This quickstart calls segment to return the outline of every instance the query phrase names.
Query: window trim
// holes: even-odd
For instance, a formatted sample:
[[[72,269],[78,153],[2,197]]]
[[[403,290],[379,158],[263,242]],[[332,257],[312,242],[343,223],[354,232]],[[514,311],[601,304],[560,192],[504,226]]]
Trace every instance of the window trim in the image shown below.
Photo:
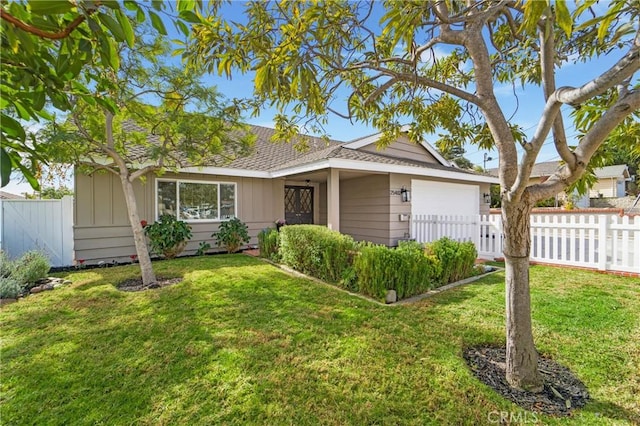
[[[176,183],[176,219],[189,223],[218,223],[230,220],[233,218],[225,219],[220,219],[221,207],[221,194],[220,185],[233,185],[234,189],[234,216],[237,217],[238,209],[238,186],[237,182],[223,181],[210,181],[186,179],[155,178],[154,198],[155,220],[159,220],[158,195],[158,186],[159,182],[172,182]],[[218,185],[217,196],[218,218],[214,219],[180,219],[179,215],[180,209],[180,183],[190,183],[210,185]]]

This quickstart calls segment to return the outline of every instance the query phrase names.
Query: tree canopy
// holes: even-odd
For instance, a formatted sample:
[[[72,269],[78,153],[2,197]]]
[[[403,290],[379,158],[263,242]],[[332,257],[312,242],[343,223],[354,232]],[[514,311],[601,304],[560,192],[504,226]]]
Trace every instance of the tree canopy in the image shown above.
[[[113,103],[90,89],[104,85],[104,73],[87,72],[87,65],[115,72],[119,69],[119,49],[122,44],[132,47],[138,42],[134,29],[136,23],[149,22],[159,35],[167,35],[164,17],[170,12],[166,3],[161,1],[146,2],[102,0],[98,1],[80,0],[23,1],[3,2],[0,11],[0,31],[2,47],[0,55],[2,84],[0,88],[1,131],[0,162],[2,186],[8,184],[12,170],[20,170],[35,190],[39,187],[36,163],[48,161],[39,148],[39,143],[25,128],[26,123],[52,120],[54,112],[70,111],[74,100],[100,104],[106,108],[114,108]],[[171,20],[180,34],[189,34],[188,20],[193,20],[190,2],[178,1],[176,5],[177,16],[173,14]]]

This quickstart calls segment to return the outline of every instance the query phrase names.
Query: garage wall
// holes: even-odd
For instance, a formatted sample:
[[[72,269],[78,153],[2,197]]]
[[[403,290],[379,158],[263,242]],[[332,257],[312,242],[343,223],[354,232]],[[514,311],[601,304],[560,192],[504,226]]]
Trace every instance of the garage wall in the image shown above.
[[[390,201],[389,192],[389,175],[373,175],[340,181],[340,232],[351,235],[358,241],[368,241],[379,244],[390,245],[389,230]]]
[[[95,174],[91,176],[76,173],[75,179],[76,191],[74,238],[76,259],[84,259],[87,265],[101,261],[110,262],[114,260],[121,262],[130,261],[129,256],[136,252],[120,182],[116,176],[109,174]],[[257,244],[257,235],[263,228],[274,227],[274,221],[284,216],[284,179],[265,179],[189,174],[180,175],[167,173],[161,177],[167,179],[179,178],[193,180],[235,182],[237,186],[237,195],[238,217],[248,225],[251,239],[250,244]],[[156,213],[155,200],[155,175],[150,175],[144,184],[138,181],[134,185],[141,220],[154,221]],[[219,222],[191,222],[193,236],[186,248],[185,254],[195,253],[201,241],[207,241],[216,249],[211,233],[217,230]]]

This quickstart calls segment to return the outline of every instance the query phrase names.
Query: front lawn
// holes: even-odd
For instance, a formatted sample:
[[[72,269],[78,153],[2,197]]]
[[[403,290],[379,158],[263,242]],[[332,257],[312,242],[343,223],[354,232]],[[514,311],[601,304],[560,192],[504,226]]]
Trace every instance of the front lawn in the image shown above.
[[[374,304],[327,286],[292,277],[273,266],[244,255],[221,255],[156,262],[156,275],[163,277],[185,276],[182,283],[156,290],[132,293],[118,291],[113,284],[133,278],[139,272],[135,266],[80,271],[68,274],[72,286],[32,296],[0,309],[2,348],[0,416],[2,424],[324,424],[332,425],[353,424],[490,424],[506,413],[511,419],[546,424],[632,424],[640,422],[640,279],[537,266],[531,269],[534,327],[539,351],[570,368],[587,386],[593,400],[571,418],[553,418],[523,411],[474,378],[461,356],[464,346],[504,342],[504,274],[492,274],[477,282],[412,305],[388,307]]]

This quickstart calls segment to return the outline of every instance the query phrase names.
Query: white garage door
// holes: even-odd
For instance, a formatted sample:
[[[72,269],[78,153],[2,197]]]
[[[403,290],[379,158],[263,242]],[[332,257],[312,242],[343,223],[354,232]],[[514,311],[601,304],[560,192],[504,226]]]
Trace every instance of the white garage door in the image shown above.
[[[439,182],[419,180],[412,180],[411,186],[412,194],[412,216],[419,215],[461,215],[470,216],[479,214],[479,186],[444,182]]]
[[[479,185],[470,185],[418,180],[412,180],[412,210],[411,237],[421,243],[425,243],[437,240],[443,237],[447,237],[459,241],[476,241],[478,233],[479,197]]]

